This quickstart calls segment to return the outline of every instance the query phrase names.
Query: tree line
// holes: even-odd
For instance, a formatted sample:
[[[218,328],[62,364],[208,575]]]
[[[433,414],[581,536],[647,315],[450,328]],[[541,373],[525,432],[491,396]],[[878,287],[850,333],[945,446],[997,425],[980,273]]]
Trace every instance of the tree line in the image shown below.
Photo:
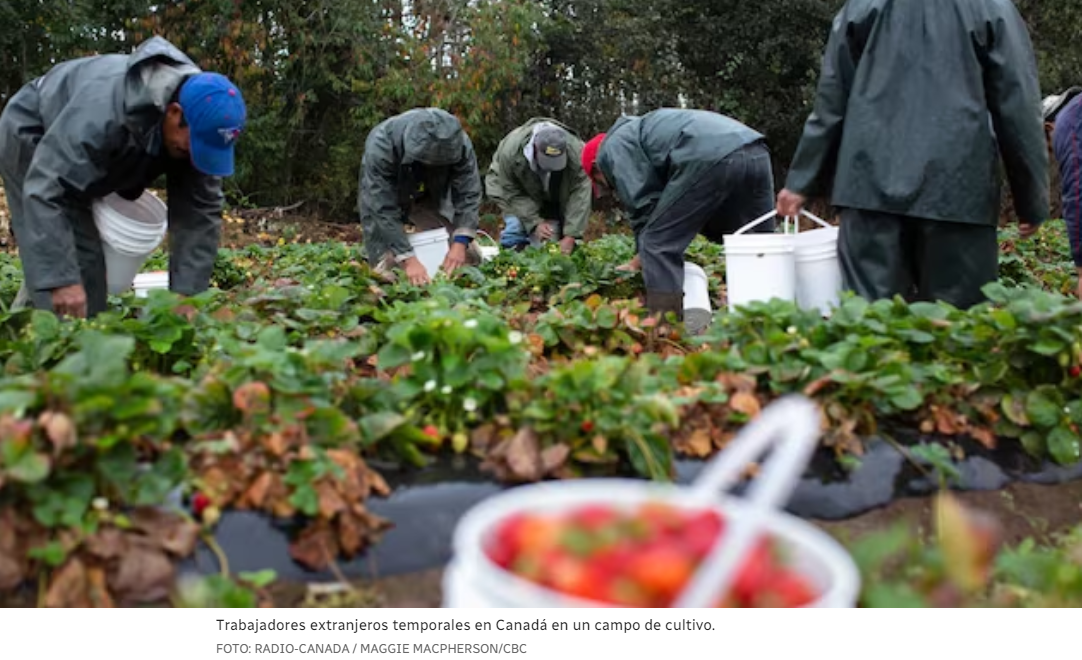
[[[0,0],[0,103],[57,61],[96,53],[125,52],[154,33],[174,42],[202,67],[229,75],[245,93],[251,120],[238,149],[238,172],[227,184],[232,202],[284,206],[301,201],[333,218],[355,218],[358,171],[366,135],[379,121],[412,107],[437,105],[459,116],[474,143],[483,167],[505,133],[534,115],[553,116],[571,125],[586,139],[609,126],[621,114],[680,104],[727,113],[768,135],[779,178],[793,152],[812,101],[823,46],[841,0],[193,0],[163,3],[150,0]],[[1082,6],[1075,0],[1015,0],[1035,40],[1044,94],[1082,83],[1082,51],[1075,42],[1082,31]]]

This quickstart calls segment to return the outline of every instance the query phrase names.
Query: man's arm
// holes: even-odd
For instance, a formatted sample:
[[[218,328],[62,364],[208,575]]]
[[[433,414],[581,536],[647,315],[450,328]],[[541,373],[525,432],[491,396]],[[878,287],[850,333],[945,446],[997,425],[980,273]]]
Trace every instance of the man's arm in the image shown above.
[[[1082,154],[1078,145],[1082,145],[1082,112],[1075,110],[1073,115],[1061,116],[1053,136],[1053,144],[1060,171],[1062,209],[1074,264],[1082,277]]]
[[[568,165],[571,172],[565,172],[565,176],[571,175],[570,194],[565,215],[563,233],[565,237],[572,237],[579,240],[584,238],[592,208],[593,193],[591,181],[579,163],[575,162]]]
[[[1047,147],[1040,113],[1041,99],[1035,56],[1025,23],[1012,3],[1000,3],[1002,15],[992,17],[988,24],[977,27],[983,34],[987,34],[983,61],[986,98],[1016,209],[1021,220],[1035,226],[1044,222],[1050,215]]]
[[[804,197],[816,197],[825,195],[830,181],[833,177],[844,124],[845,112],[858,61],[868,32],[874,20],[870,16],[856,22],[851,20],[846,6],[835,16],[823,57],[813,110],[806,123],[786,179],[785,188]]]
[[[482,193],[482,185],[474,148],[468,136],[464,136],[464,155],[452,168],[451,181],[452,200],[455,210],[454,223],[454,237],[465,237],[474,240],[479,224],[479,212]]]
[[[221,179],[196,172],[188,163],[178,164],[167,173],[167,180],[170,247],[169,272],[171,290],[182,295],[194,295],[205,291],[209,286],[219,246],[224,198]]]
[[[371,262],[376,263],[389,250],[400,263],[415,256],[401,220],[403,211],[399,204],[396,185],[398,173],[393,158],[393,150],[389,139],[382,128],[376,128],[368,136],[362,161],[358,200],[364,241]]]
[[[31,286],[38,290],[53,290],[82,283],[71,223],[91,221],[90,202],[86,195],[91,186],[106,177],[111,153],[123,137],[125,129],[105,109],[113,102],[109,86],[95,86],[80,97],[73,98],[52,124],[37,146],[24,180],[23,199],[25,230],[20,238],[20,254]]]

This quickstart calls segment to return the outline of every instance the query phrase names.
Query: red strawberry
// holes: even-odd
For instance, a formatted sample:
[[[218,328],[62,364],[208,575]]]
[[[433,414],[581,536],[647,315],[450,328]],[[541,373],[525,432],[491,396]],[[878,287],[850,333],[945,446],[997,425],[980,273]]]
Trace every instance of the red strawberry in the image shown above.
[[[1068,374],[1073,378],[1078,378],[1082,372],[1082,368],[1078,365],[1074,365],[1069,368]]]
[[[591,433],[594,428],[594,423],[590,420],[586,420],[581,423],[580,428],[582,433],[587,434]]]
[[[619,515],[617,511],[610,507],[597,505],[584,507],[571,514],[570,519],[572,523],[592,530],[614,522],[618,519]]]
[[[711,549],[721,533],[723,528],[723,521],[717,513],[712,511],[707,511],[694,515],[688,522],[682,533],[683,541],[688,550],[696,560],[701,560]]]
[[[638,585],[667,604],[687,584],[695,569],[695,564],[689,556],[679,548],[666,544],[638,554],[627,564],[626,573]]]
[[[432,438],[436,439],[440,438],[440,432],[438,428],[434,425],[429,424],[423,428],[423,433],[428,436]]]
[[[196,492],[191,500],[193,514],[197,517],[201,517],[204,511],[211,503],[210,498],[202,492]]]

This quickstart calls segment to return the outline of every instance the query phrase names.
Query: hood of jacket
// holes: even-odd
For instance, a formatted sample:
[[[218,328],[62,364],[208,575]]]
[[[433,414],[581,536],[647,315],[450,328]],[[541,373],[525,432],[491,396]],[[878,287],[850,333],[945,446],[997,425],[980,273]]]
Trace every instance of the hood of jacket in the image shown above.
[[[138,133],[143,133],[157,125],[183,79],[202,71],[185,54],[161,37],[154,37],[139,45],[127,58],[127,67],[124,83],[123,101],[129,127]]]
[[[402,139],[403,147],[403,163],[415,162],[430,166],[448,166],[458,162],[463,158],[465,147],[465,134],[459,121],[455,116],[441,109],[435,108],[424,108],[409,111],[403,115],[404,126]]]

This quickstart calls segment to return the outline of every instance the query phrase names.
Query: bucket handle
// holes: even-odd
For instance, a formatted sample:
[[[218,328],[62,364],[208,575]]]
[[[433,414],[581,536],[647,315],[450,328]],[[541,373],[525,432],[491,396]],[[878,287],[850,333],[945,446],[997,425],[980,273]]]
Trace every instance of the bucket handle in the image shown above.
[[[778,214],[776,210],[772,210],[737,230],[733,235],[739,235],[755,227]],[[799,233],[799,226],[798,217],[786,216],[784,219],[784,233],[788,234],[791,220],[795,233]],[[824,227],[829,228],[831,225],[803,208],[799,213]]]
[[[712,607],[718,598],[727,592],[748,551],[760,536],[763,517],[781,506],[789,498],[816,447],[821,434],[819,408],[812,400],[800,395],[789,395],[768,406],[757,419],[747,425],[728,447],[707,465],[690,487],[697,499],[705,501],[714,497],[718,491],[728,490],[737,482],[747,464],[770,448],[774,449],[760,476],[752,483],[746,499],[750,515],[736,519],[726,530],[722,539],[704,560],[689,584],[674,602],[673,607]]]
[[[492,242],[493,246],[499,247],[499,243],[490,235],[486,232],[482,230],[478,229],[476,232],[477,236],[485,238]]]

